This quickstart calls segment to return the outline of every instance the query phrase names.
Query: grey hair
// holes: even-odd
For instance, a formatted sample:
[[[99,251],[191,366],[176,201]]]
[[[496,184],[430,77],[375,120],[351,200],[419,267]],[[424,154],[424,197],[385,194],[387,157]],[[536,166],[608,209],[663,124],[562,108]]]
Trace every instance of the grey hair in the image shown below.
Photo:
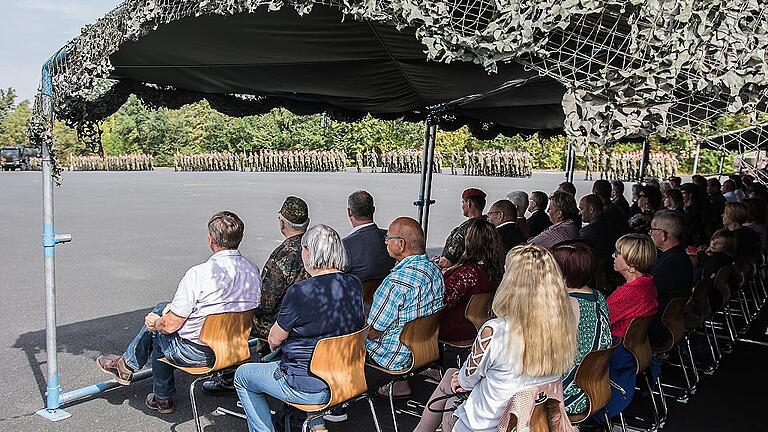
[[[518,217],[522,217],[529,205],[529,201],[528,194],[524,191],[513,191],[507,194],[508,199],[516,205],[518,210]]]
[[[278,212],[278,218],[283,222],[285,226],[293,230],[302,231],[306,231],[310,221],[309,217],[304,223],[301,224],[297,224],[292,222],[280,214]]]
[[[308,248],[309,256],[307,266],[314,269],[332,269],[343,270],[347,264],[348,258],[344,245],[338,233],[332,228],[326,225],[320,224],[308,229],[301,239],[301,246]]]
[[[686,227],[684,217],[681,213],[673,210],[659,210],[654,215],[653,220],[655,220],[660,228],[667,232],[667,234],[678,240],[682,240],[684,236]]]

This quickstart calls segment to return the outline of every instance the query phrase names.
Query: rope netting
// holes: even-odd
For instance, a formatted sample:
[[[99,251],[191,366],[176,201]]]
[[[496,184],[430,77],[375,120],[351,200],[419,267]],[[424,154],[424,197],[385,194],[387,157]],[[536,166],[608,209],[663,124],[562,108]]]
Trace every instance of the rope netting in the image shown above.
[[[83,136],[98,137],[94,123],[117,110],[132,92],[151,106],[177,107],[205,98],[215,107],[232,115],[259,114],[281,105],[297,113],[324,110],[335,119],[356,120],[361,113],[265,97],[228,95],[213,96],[143,83],[106,81],[112,69],[109,58],[124,42],[138,39],[160,26],[186,17],[210,14],[231,15],[292,7],[301,15],[310,13],[317,4],[338,7],[343,17],[412,28],[428,59],[445,62],[464,61],[478,63],[493,74],[498,63],[515,61],[562,83],[567,90],[563,100],[566,133],[582,147],[588,144],[607,144],[626,137],[641,137],[683,128],[699,141],[718,131],[711,126],[723,115],[738,113],[746,115],[754,128],[764,127],[759,117],[766,109],[765,89],[768,83],[768,18],[765,4],[758,0],[415,0],[172,0],[127,0],[64,47],[65,55],[55,56],[50,66],[53,79],[53,110],[57,117],[77,126]]]

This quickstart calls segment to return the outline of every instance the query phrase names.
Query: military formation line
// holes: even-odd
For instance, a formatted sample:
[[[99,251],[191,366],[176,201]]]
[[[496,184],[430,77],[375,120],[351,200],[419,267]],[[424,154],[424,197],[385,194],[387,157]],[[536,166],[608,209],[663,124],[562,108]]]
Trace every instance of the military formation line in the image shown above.
[[[260,172],[325,172],[344,171],[346,167],[346,154],[339,150],[261,150],[248,153],[214,152],[184,155],[175,155],[174,160],[174,171],[237,171]]]
[[[108,156],[103,158],[98,156],[70,156],[65,166],[68,166],[70,171],[149,171],[154,170],[154,157],[144,154],[128,154],[130,155]]]
[[[593,181],[594,171],[598,173],[600,179],[630,181],[640,178],[640,168],[642,160],[642,151],[621,153],[617,152],[602,152],[598,155],[589,152],[585,152],[585,179]],[[677,175],[679,164],[675,156],[667,152],[650,152],[645,176],[652,178],[667,178]]]

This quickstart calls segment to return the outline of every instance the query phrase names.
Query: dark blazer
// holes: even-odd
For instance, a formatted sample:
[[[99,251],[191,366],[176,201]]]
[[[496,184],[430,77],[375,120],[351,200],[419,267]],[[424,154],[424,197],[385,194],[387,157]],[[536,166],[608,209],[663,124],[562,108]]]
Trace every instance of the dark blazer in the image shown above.
[[[395,264],[395,260],[389,256],[384,241],[386,230],[382,230],[375,224],[360,229],[350,234],[342,239],[344,245],[348,256],[348,262],[344,272],[350,274],[355,275],[362,281],[373,279],[383,278],[387,276]]]
[[[551,221],[547,213],[543,210],[538,210],[529,216],[527,220],[529,227],[529,238],[533,238],[545,230],[552,225]]]
[[[525,242],[525,239],[522,232],[515,222],[511,222],[497,228],[497,233],[498,233],[503,247],[503,251],[506,257],[506,253],[514,247]]]
[[[624,195],[620,195],[613,199],[612,198],[612,203],[618,207],[624,214],[625,218],[627,219],[632,215],[630,211],[630,206]]]

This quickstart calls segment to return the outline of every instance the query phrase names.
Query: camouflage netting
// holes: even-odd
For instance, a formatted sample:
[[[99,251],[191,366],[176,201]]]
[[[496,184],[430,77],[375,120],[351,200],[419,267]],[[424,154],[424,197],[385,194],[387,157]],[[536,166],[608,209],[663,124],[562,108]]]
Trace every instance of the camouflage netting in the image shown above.
[[[722,114],[740,112],[748,114],[754,127],[762,129],[766,122],[757,115],[765,109],[768,78],[768,19],[765,5],[759,0],[395,0],[292,0],[127,0],[64,47],[65,54],[50,64],[53,77],[53,110],[56,116],[76,126],[81,136],[95,140],[99,134],[95,122],[116,111],[131,92],[152,106],[176,107],[205,98],[216,108],[230,115],[258,114],[280,105],[298,113],[324,108],[334,119],[355,120],[362,114],[331,107],[310,107],[270,98],[223,95],[218,97],[139,83],[105,81],[112,69],[109,58],[124,42],[138,39],[162,25],[187,17],[207,14],[232,15],[292,7],[301,14],[309,14],[316,4],[336,6],[347,19],[366,20],[415,29],[416,38],[424,44],[426,58],[443,62],[467,61],[481,64],[492,74],[499,62],[517,61],[564,84],[567,90],[562,102],[566,117],[564,128],[576,143],[606,144],[625,137],[641,136],[683,127],[703,139],[712,132],[710,124]],[[43,117],[30,128],[33,141],[40,142],[46,129]],[[462,118],[440,126],[459,127]],[[482,129],[493,131],[492,125],[484,125]]]

